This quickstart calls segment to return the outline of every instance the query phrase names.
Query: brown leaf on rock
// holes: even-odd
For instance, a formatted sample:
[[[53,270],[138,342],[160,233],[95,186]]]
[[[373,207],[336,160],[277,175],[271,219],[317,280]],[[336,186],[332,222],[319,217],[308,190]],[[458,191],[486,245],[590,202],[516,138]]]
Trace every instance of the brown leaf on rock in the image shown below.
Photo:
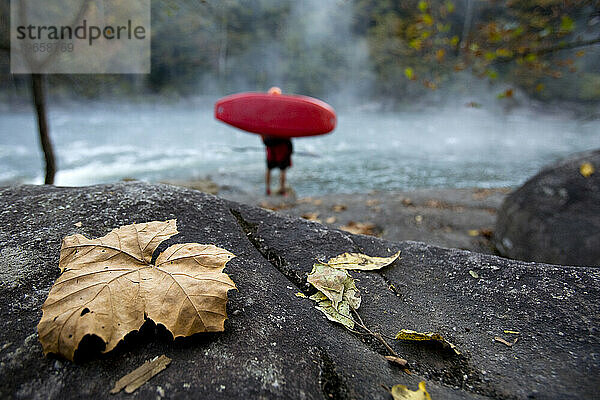
[[[494,341],[497,342],[501,343],[509,347],[511,347],[518,342],[518,338],[515,338],[513,342],[509,342],[506,340],[500,337],[496,336],[495,338],[494,336]]]
[[[380,204],[380,200],[378,199],[370,199],[366,201],[366,205],[369,207],[373,207],[378,205]]]
[[[344,204],[335,204],[334,206],[333,204],[332,210],[335,212],[341,212],[346,210],[347,208],[348,207]]]
[[[328,224],[334,224],[337,220],[337,218],[333,216],[331,217],[329,217],[324,221]]]
[[[400,357],[394,356],[385,356],[385,359],[390,362],[399,366],[404,367],[407,365],[407,360],[404,359]]]
[[[376,225],[372,223],[366,223],[351,221],[345,225],[340,227],[340,229],[353,234],[360,234],[373,236],[377,236],[376,231],[375,233]]]
[[[59,266],[62,273],[54,284],[42,308],[43,314],[38,326],[38,333],[45,354],[52,353],[59,354],[71,360],[82,338],[87,335],[96,335],[106,343],[104,353],[112,350],[127,334],[140,328],[147,318],[164,325],[175,337],[191,335],[195,333],[223,331],[226,314],[227,291],[235,288],[235,284],[223,271],[225,264],[236,255],[215,246],[190,243],[172,245],[159,255],[154,266],[151,262],[154,252],[162,242],[178,233],[175,220],[128,225],[114,230],[105,236],[97,239],[89,239],[79,234],[65,237],[62,244]]]
[[[132,393],[148,381],[167,367],[172,360],[164,355],[159,356],[161,357],[156,357],[152,360],[147,361],[141,366],[137,368],[117,381],[110,393],[115,394],[124,389],[126,393]]]
[[[315,212],[309,212],[301,215],[301,217],[310,221],[321,223],[321,220],[317,217],[319,217],[319,213]]]

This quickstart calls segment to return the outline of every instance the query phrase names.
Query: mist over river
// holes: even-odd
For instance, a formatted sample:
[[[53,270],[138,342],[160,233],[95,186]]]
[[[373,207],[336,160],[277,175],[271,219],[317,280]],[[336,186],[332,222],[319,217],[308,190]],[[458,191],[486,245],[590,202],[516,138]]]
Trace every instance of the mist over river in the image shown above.
[[[295,153],[288,180],[299,195],[363,192],[374,190],[395,190],[425,187],[494,187],[519,185],[545,165],[574,152],[600,147],[600,120],[579,120],[561,113],[540,113],[522,108],[507,112],[485,107],[475,108],[459,103],[445,108],[425,108],[394,112],[371,111],[365,108],[338,110],[338,128],[330,135],[294,140]],[[264,150],[259,136],[243,132],[214,120],[211,105],[215,99],[166,105],[138,104],[70,104],[50,107],[50,127],[58,162],[57,186],[74,186],[113,182],[128,178],[154,182],[169,180],[189,180],[209,177],[218,184],[262,193],[265,163]],[[16,111],[5,108],[0,117],[0,183],[41,183],[43,179],[43,159],[38,145],[37,126],[34,113],[26,108]]]

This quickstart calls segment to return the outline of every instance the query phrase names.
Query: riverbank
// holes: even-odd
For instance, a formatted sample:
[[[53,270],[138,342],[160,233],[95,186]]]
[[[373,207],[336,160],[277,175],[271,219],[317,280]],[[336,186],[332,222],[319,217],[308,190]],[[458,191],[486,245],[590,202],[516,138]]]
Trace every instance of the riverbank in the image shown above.
[[[363,194],[332,194],[308,197],[298,197],[293,193],[286,197],[278,196],[262,196],[256,193],[250,193],[227,187],[220,188],[210,181],[197,181],[193,182],[170,182],[178,186],[184,186],[218,195],[226,199],[257,206],[286,214],[319,222],[329,227],[356,233],[370,235],[392,241],[412,240],[443,247],[464,249],[493,255],[494,250],[490,240],[493,233],[497,211],[506,195],[510,192],[510,188],[419,189],[393,192],[374,191]]]

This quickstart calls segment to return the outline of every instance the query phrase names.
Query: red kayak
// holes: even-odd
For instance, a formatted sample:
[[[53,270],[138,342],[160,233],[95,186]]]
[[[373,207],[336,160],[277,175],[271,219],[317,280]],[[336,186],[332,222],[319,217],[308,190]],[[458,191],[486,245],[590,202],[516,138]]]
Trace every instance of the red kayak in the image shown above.
[[[323,101],[308,96],[275,94],[249,92],[231,95],[218,100],[215,106],[215,118],[240,129],[253,133],[285,138],[311,136],[329,133],[335,128],[337,119],[334,109]]]

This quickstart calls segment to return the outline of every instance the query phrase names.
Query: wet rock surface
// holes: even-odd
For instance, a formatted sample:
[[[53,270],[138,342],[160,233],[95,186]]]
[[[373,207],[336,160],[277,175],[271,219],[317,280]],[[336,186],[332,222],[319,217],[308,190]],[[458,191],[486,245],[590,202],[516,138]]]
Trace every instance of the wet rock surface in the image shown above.
[[[545,168],[506,198],[498,213],[494,238],[495,246],[501,254],[511,258],[557,264],[600,266],[600,149],[574,155],[562,161]],[[584,164],[591,165],[595,172],[586,177]]]
[[[600,269],[527,263],[460,250],[446,249],[415,242],[392,242],[367,236],[353,235],[308,221],[228,201],[199,192],[162,185],[132,183],[78,188],[20,186],[0,189],[0,254],[0,398],[58,398],[105,397],[118,379],[146,361],[163,353],[172,359],[171,365],[133,394],[117,394],[114,398],[200,398],[391,399],[384,387],[402,383],[414,389],[424,379],[433,399],[593,399],[600,384],[600,341],[598,308]],[[57,276],[60,242],[65,235],[79,233],[96,238],[121,225],[176,218],[180,233],[159,247],[158,252],[175,243],[194,242],[216,244],[238,255],[225,268],[239,289],[231,292],[225,331],[173,341],[163,327],[148,323],[111,352],[101,356],[93,339],[82,345],[74,363],[43,355],[36,331],[42,305]],[[298,292],[311,293],[305,279],[315,259],[326,258],[348,251],[359,251],[372,255],[388,255],[401,249],[401,259],[379,272],[352,272],[364,298],[359,313],[369,327],[391,337],[400,329],[439,332],[463,352],[459,357],[437,346],[387,340],[396,351],[409,361],[411,375],[382,359],[387,350],[371,337],[355,334],[325,319],[310,300],[295,296]],[[517,342],[511,347],[493,340],[495,336]],[[518,336],[504,330],[518,331]]]

